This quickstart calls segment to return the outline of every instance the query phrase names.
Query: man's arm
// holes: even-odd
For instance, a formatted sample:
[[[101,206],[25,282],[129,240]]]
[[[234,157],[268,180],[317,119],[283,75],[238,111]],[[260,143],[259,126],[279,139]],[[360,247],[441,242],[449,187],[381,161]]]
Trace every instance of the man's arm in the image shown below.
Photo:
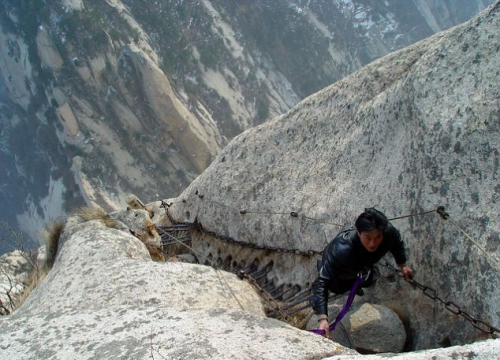
[[[335,275],[339,273],[339,268],[341,260],[343,261],[346,256],[342,256],[343,252],[341,250],[342,246],[340,244],[341,240],[336,237],[324,250],[322,266],[320,268],[318,277],[313,285],[314,300],[313,301],[313,309],[318,318],[318,328],[326,330],[326,336],[328,336],[328,303],[329,287],[331,282]]]
[[[413,271],[410,267],[405,264],[404,264],[399,265],[399,266],[403,274],[405,279],[408,281],[412,280],[413,278]]]
[[[328,337],[329,336],[328,331],[329,327],[328,320],[328,310],[327,306],[328,302],[328,283],[331,275],[329,271],[325,268],[326,262],[324,262],[319,270],[319,275],[313,285],[314,298],[313,301],[313,309],[315,313],[318,317],[318,329],[325,330],[325,336]]]
[[[413,278],[413,270],[405,264],[407,260],[404,244],[399,231],[391,224],[390,227],[391,227],[390,231],[393,238],[393,244],[390,250],[396,262],[400,268],[403,274],[405,279],[409,281]]]
[[[325,261],[319,270],[319,274],[313,285],[314,298],[313,305],[313,309],[316,315],[320,318],[327,318],[328,312],[327,308],[328,300],[328,283],[331,278],[331,274],[327,267],[328,262]]]
[[[406,264],[406,256],[404,244],[399,231],[395,227],[390,224],[387,230],[388,234],[387,234],[391,239],[390,251],[398,265]]]

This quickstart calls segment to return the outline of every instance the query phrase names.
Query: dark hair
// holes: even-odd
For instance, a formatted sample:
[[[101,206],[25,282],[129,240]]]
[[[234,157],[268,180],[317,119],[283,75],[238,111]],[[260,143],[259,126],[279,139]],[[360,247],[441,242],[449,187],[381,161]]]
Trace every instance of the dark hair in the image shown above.
[[[386,216],[381,212],[373,208],[365,208],[365,211],[356,219],[355,226],[359,233],[360,232],[367,231],[371,231],[377,229],[383,231],[385,231],[388,225],[388,220]]]

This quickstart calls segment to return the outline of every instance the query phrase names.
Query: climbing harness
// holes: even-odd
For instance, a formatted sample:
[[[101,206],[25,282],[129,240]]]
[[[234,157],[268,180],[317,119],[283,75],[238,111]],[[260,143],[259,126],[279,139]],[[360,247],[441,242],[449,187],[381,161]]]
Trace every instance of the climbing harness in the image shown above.
[[[358,274],[356,279],[351,289],[348,297],[343,307],[333,322],[329,326],[329,332],[334,331],[338,323],[342,320],[349,310],[351,306],[357,292],[359,288],[363,283],[366,279],[360,274]],[[322,329],[314,329],[308,331],[321,335],[325,335],[326,331]],[[368,275],[365,277],[368,278]]]

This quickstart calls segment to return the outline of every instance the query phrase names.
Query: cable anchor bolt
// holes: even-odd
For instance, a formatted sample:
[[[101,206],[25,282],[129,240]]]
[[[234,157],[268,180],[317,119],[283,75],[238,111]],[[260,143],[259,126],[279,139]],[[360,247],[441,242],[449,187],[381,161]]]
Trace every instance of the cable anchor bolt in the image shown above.
[[[445,220],[449,219],[450,215],[446,212],[444,206],[438,206],[437,210],[436,210],[439,215]]]
[[[245,271],[241,270],[240,270],[237,275],[240,279],[244,279],[246,274]]]

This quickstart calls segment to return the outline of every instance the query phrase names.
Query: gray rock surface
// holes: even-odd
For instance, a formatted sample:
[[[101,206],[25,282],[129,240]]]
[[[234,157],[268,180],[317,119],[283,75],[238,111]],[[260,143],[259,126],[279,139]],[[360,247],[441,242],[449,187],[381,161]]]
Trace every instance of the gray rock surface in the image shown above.
[[[214,270],[204,266],[178,263],[160,264],[151,261],[144,245],[136,238],[123,231],[107,228],[99,221],[83,222],[71,217],[61,240],[62,245],[53,269],[22,306],[13,315],[0,317],[0,359],[145,359],[156,358],[181,359],[364,359],[378,359],[383,357],[355,357],[354,352],[322,338],[291,327],[283,323],[262,316],[262,306],[254,290],[246,283],[227,273],[216,274]],[[500,349],[500,340],[460,348],[435,350],[414,354],[404,354],[404,359],[469,359],[471,355],[478,359],[495,359]],[[233,290],[235,295],[231,295],[219,277],[224,277]],[[353,356],[337,358],[332,356],[341,354]]]
[[[146,359],[157,358],[180,359],[263,359],[316,358],[354,352],[319,337],[264,316],[261,300],[251,285],[235,276],[206,266],[181,263],[153,263],[144,244],[126,231],[108,228],[98,221],[81,222],[79,218],[70,218],[61,239],[61,246],[53,268],[41,284],[34,290],[26,301],[13,315],[0,317],[0,359]]]
[[[9,253],[3,254],[0,258],[0,314],[4,315],[14,309],[18,298],[26,288],[28,273],[33,269],[34,261],[30,259],[30,255],[18,250]]]
[[[160,237],[151,220],[147,210],[127,208],[127,211],[120,211],[110,214],[111,218],[120,222],[125,226],[125,230],[127,230],[133,234],[145,243],[160,246]]]
[[[178,262],[193,263],[197,263],[197,261],[195,257],[193,255],[189,254],[181,254],[169,258],[165,261],[170,262]]]
[[[334,341],[342,345],[358,351],[362,353],[398,353],[402,351],[404,347],[406,339],[406,331],[402,322],[398,315],[388,307],[377,304],[364,303],[362,299],[357,299],[343,319],[336,327],[334,331],[330,334],[330,338]],[[339,300],[338,304],[330,305],[328,310],[329,316],[329,323],[332,323],[343,307]],[[307,329],[312,329],[317,328],[317,316],[313,315],[307,325]]]
[[[346,315],[344,322],[347,331],[350,335],[354,348],[363,353],[388,353],[386,352],[398,353],[402,351],[404,347],[406,339],[405,329],[397,314],[390,309],[381,305],[364,303],[353,307],[352,311]]]
[[[465,309],[487,322],[499,325],[500,292],[498,249],[500,245],[499,166],[500,90],[498,86],[500,62],[500,5],[498,1],[475,19],[381,59],[303,101],[287,113],[240,135],[229,144],[206,171],[193,182],[172,207],[171,213],[179,221],[198,221],[208,230],[246,242],[304,250],[320,250],[338,231],[339,225],[350,224],[366,206],[376,206],[390,217],[435,209],[439,205],[445,206],[454,221],[474,237],[485,250],[487,257],[452,225],[435,214],[395,221],[407,244],[410,265],[416,269],[417,280],[438,290],[440,296],[457,302]],[[397,303],[407,313],[412,334],[411,347],[418,349],[440,346],[442,342],[461,344],[481,338],[481,333],[446,311],[440,303],[431,300],[385,271],[376,289],[367,292],[367,299],[375,303],[388,302]],[[273,275],[278,282],[310,284],[316,275],[315,259],[244,249],[245,258],[274,259]],[[202,235],[197,246],[206,253],[229,253],[236,258],[240,250]],[[298,217],[289,216],[292,211],[298,212]]]

